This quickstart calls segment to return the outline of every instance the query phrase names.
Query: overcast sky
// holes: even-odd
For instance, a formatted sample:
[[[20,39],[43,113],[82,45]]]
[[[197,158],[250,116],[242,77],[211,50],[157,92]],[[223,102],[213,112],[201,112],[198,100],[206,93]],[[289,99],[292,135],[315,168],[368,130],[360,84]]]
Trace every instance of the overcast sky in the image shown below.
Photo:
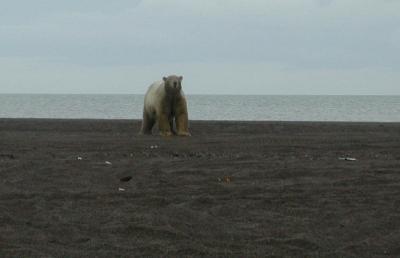
[[[184,75],[184,89],[187,94],[395,94],[400,94],[400,0],[180,0],[16,0],[10,1],[0,0],[0,93],[144,93],[150,83],[169,74]]]

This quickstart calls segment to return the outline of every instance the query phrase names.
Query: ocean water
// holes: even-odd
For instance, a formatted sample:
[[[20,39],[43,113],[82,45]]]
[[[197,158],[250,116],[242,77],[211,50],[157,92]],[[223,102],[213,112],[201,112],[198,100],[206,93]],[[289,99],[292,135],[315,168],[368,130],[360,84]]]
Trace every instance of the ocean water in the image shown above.
[[[258,95],[251,96],[231,95],[187,95],[188,102],[189,116],[191,120],[244,120],[295,121],[344,121],[389,122],[400,122],[400,96],[296,96]],[[72,118],[111,119],[142,119],[143,95],[40,95],[0,94],[0,118]]]

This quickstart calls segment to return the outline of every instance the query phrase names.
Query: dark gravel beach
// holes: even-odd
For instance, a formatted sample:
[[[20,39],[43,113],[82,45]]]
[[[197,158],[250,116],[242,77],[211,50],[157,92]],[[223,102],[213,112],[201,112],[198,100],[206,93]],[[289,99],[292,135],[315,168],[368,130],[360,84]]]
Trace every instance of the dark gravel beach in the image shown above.
[[[400,123],[236,122],[192,121],[191,126],[192,138],[149,136],[138,136],[140,121],[118,120],[55,120],[33,119],[0,119],[0,257],[128,257],[145,256],[168,257],[393,257],[400,257]]]

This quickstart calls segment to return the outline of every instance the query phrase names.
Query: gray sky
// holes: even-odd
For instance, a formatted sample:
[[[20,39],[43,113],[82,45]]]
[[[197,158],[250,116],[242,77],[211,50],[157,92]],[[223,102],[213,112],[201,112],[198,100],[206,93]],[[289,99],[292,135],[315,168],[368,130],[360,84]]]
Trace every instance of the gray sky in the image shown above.
[[[0,93],[144,93],[149,84],[165,75],[174,74],[184,75],[184,89],[187,94],[400,94],[400,1],[396,0],[193,0],[67,0],[16,0],[10,1],[0,0]]]

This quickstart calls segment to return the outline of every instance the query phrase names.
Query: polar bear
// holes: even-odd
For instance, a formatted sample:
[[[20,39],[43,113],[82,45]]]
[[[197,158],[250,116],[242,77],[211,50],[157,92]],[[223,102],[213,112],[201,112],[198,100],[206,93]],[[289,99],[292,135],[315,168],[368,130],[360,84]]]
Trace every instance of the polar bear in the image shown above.
[[[150,86],[145,96],[143,114],[143,119],[140,134],[151,134],[153,126],[157,121],[160,133],[163,136],[170,136],[174,135],[183,136],[191,136],[188,129],[189,125],[188,119],[187,104],[185,96],[182,90],[182,83],[183,77],[181,76],[171,75],[167,77],[163,77],[163,80],[155,82]],[[174,129],[174,119],[176,126],[176,132]]]

